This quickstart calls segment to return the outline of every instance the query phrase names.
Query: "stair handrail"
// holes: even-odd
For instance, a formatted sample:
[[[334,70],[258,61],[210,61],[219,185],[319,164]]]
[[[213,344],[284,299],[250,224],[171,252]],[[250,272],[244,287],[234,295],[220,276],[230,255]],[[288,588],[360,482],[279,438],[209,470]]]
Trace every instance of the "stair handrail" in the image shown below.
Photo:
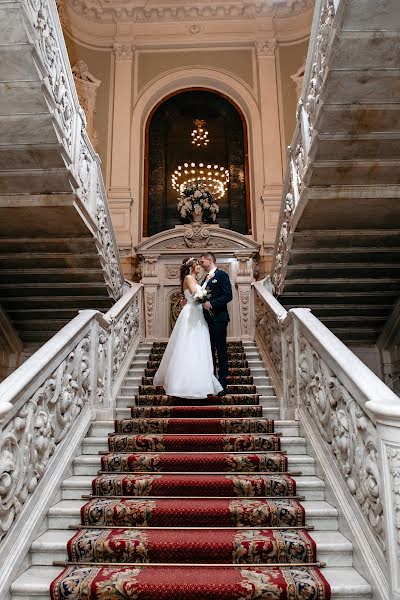
[[[296,418],[312,424],[313,435],[317,436],[327,455],[334,464],[357,511],[357,517],[369,531],[368,540],[377,564],[376,570],[385,574],[386,584],[390,586],[390,598],[400,600],[400,398],[383,382],[307,308],[293,308],[286,312],[271,292],[271,283],[267,281],[254,283],[255,321],[256,341],[268,367],[273,366],[270,374],[279,397],[281,418]]]
[[[66,440],[84,411],[89,411],[91,418],[98,416],[104,419],[115,418],[115,399],[120,385],[140,340],[143,318],[141,314],[142,300],[142,284],[131,284],[122,297],[105,315],[95,310],[83,310],[0,384],[0,457],[2,488],[0,495],[0,539],[11,530],[18,514],[34,492],[55,456],[58,445]]]
[[[108,206],[107,198],[100,166],[101,162],[87,134],[85,113],[80,105],[70,64],[55,0],[28,0],[21,4],[28,35],[34,46],[33,55],[42,79],[43,88],[50,109],[55,120],[55,127],[63,148],[63,157],[70,172],[70,182],[81,203],[83,214],[96,235],[104,261],[105,276],[110,295],[115,301],[122,296],[124,281],[123,271]]]

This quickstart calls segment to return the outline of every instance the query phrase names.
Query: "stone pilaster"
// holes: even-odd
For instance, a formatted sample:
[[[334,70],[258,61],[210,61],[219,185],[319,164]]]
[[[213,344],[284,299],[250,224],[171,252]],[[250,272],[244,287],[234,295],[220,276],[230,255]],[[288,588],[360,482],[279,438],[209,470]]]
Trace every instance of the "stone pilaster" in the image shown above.
[[[113,47],[114,65],[112,128],[111,147],[111,153],[108,196],[118,245],[121,250],[131,250],[132,245],[131,232],[131,217],[133,200],[131,194],[129,177],[130,171],[130,150],[131,142],[130,138],[132,106],[132,88],[133,66],[135,48],[132,43],[115,43]]]
[[[281,144],[281,139],[279,123],[279,105],[277,83],[276,54],[277,44],[275,39],[258,40],[255,45],[256,49],[262,129],[263,150],[264,184],[261,198],[264,215],[263,242],[263,254],[267,253],[274,244],[281,200],[283,180]]]

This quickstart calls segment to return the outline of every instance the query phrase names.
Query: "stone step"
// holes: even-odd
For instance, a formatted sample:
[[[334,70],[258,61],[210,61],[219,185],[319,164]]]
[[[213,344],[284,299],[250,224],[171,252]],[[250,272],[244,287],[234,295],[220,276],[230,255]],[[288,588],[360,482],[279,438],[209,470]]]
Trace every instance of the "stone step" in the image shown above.
[[[93,478],[93,475],[86,474],[84,475],[75,475],[65,480],[62,485],[62,500],[80,500],[83,495],[91,494],[91,486]],[[297,486],[297,495],[305,497],[307,501],[323,501],[325,493],[325,484],[323,480],[315,476],[294,476]]]
[[[121,389],[127,387],[137,386],[142,383],[142,379],[144,375],[143,370],[138,370],[137,374],[133,375],[127,375],[124,380]],[[254,385],[259,386],[265,386],[272,387],[272,379],[266,376],[258,375],[253,377],[253,381]]]
[[[321,531],[337,531],[338,527],[337,512],[336,508],[324,501],[307,501],[302,502],[306,516],[306,523]],[[88,501],[80,499],[74,499],[72,500],[62,500],[50,508],[48,514],[48,525],[49,529],[66,529],[70,525],[80,525],[80,508]]]
[[[354,568],[346,566],[347,567],[331,567],[323,569],[323,574],[331,586],[332,592],[332,600],[368,600],[372,597],[371,587],[359,573]],[[32,566],[27,570],[12,584],[11,591],[12,593],[11,600],[49,600],[49,589],[51,581],[61,573],[62,568],[50,566]]]
[[[279,402],[277,397],[273,394],[269,395],[260,395],[259,402],[265,410],[265,415],[271,412],[276,412],[276,410],[279,406]],[[116,401],[116,409],[130,407],[134,405],[135,394],[131,395],[133,394],[124,396],[122,395],[117,396]],[[277,418],[276,416],[272,418]]]
[[[36,539],[32,544],[30,553],[33,566],[52,566],[53,561],[62,561],[68,559],[67,550],[67,543],[74,533],[72,530],[68,530],[56,529],[47,531]],[[330,567],[352,567],[352,554],[353,546],[339,531],[326,531],[328,532],[313,531],[310,536],[316,541],[317,547],[317,560],[328,563]]]
[[[97,446],[95,446],[93,454],[82,454],[74,458],[73,463],[73,469],[74,475],[87,475],[96,476],[101,464],[101,458],[99,454],[97,454]],[[306,454],[288,455],[288,467],[290,471],[296,472],[300,472],[302,476],[315,476],[315,460]],[[107,451],[107,447],[103,445],[103,449]],[[96,438],[91,438],[91,440],[96,440]]]
[[[82,454],[97,454],[108,449],[108,440],[107,435],[109,431],[114,431],[112,429],[105,432],[103,431],[102,435],[94,435],[91,433],[82,441]],[[306,442],[304,438],[298,437],[281,437],[281,447],[282,451],[286,451],[290,456],[296,456],[300,454],[305,456],[306,450]]]
[[[263,417],[272,419],[277,420],[279,417],[279,407],[263,407]],[[120,407],[117,404],[116,415],[117,419],[127,418],[131,418],[131,413],[130,408],[126,407]],[[127,406],[128,402],[125,402],[125,406]]]
[[[286,437],[291,438],[299,436],[299,423],[294,420],[275,420],[275,430],[277,433],[281,433],[284,438]],[[114,431],[114,420],[106,420],[100,421],[100,420],[92,423],[88,433],[88,437],[95,437],[104,436],[109,433]]]
[[[119,396],[117,397],[122,397],[127,396],[130,398],[134,398],[134,396],[138,394],[138,385],[130,385],[124,381],[119,392]],[[276,393],[272,386],[257,386],[257,393],[261,395],[272,396]],[[229,386],[228,389],[229,391]]]

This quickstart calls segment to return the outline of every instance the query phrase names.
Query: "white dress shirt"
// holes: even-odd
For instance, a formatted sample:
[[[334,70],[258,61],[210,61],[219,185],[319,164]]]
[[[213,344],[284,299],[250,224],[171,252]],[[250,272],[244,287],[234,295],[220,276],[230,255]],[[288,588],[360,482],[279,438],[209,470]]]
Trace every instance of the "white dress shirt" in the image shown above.
[[[207,276],[201,287],[203,288],[204,290],[207,285],[208,281],[212,278],[215,273],[217,269],[217,267],[214,267],[207,275]]]

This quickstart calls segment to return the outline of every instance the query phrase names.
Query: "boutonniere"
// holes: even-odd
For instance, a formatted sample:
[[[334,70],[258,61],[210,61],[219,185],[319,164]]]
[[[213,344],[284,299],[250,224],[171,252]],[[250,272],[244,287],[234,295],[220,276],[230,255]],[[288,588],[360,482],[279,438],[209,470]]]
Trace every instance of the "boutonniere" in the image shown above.
[[[218,282],[217,279],[213,279],[212,282],[213,283],[217,283]]]

